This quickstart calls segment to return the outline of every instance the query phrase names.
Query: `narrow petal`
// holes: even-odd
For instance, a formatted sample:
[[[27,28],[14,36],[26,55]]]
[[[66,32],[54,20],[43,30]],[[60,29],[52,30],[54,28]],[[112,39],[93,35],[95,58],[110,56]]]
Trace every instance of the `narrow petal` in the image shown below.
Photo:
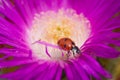
[[[80,63],[79,63],[82,68],[90,75],[88,76],[93,76],[94,78],[98,80],[103,80],[101,78],[96,71],[91,68],[84,60],[80,59]]]
[[[105,70],[102,68],[100,64],[98,64],[98,62],[91,57],[85,54],[84,55],[84,59],[88,65],[90,65],[91,68],[94,68],[92,69],[104,76],[108,78],[111,78],[111,74],[110,74]]]
[[[73,63],[77,72],[78,72],[80,77],[81,77],[81,80],[90,80],[89,76],[83,68],[81,67],[80,62],[81,61],[75,61],[77,60],[73,61]]]

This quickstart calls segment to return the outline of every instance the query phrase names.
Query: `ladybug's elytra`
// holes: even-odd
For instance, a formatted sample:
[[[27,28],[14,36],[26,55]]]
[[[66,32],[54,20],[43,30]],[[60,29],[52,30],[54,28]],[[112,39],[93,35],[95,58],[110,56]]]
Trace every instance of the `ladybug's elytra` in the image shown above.
[[[72,54],[79,53],[80,53],[80,50],[79,49],[75,44],[70,38],[61,38],[60,41],[59,39],[57,43],[60,48],[64,50],[69,52],[72,51],[74,53]]]

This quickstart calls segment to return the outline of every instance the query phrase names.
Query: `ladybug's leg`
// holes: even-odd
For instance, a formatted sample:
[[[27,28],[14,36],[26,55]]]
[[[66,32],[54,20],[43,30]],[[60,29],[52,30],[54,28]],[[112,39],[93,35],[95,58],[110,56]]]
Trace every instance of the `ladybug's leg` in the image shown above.
[[[67,51],[67,57],[71,56],[70,55],[70,51]]]
[[[73,56],[75,56],[74,50],[73,52]]]
[[[75,51],[75,47],[72,47],[71,51],[72,51],[74,57],[76,52]]]
[[[75,53],[76,52],[72,51],[74,57],[75,57]]]

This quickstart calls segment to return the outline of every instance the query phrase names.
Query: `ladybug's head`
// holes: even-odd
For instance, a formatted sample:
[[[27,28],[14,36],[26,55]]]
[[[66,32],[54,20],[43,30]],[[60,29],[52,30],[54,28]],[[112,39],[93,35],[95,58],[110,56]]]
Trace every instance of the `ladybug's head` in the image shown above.
[[[77,46],[73,46],[71,50],[72,50],[73,54],[77,54],[75,53],[79,54],[80,52],[80,50]]]

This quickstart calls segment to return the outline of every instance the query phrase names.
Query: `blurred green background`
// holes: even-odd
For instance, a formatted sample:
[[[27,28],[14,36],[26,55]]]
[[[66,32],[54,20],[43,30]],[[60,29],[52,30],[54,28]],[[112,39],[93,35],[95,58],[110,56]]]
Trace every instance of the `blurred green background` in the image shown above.
[[[98,60],[102,66],[112,74],[113,78],[111,79],[102,79],[105,80],[120,80],[120,56],[119,58],[111,59],[105,59],[99,58]]]

